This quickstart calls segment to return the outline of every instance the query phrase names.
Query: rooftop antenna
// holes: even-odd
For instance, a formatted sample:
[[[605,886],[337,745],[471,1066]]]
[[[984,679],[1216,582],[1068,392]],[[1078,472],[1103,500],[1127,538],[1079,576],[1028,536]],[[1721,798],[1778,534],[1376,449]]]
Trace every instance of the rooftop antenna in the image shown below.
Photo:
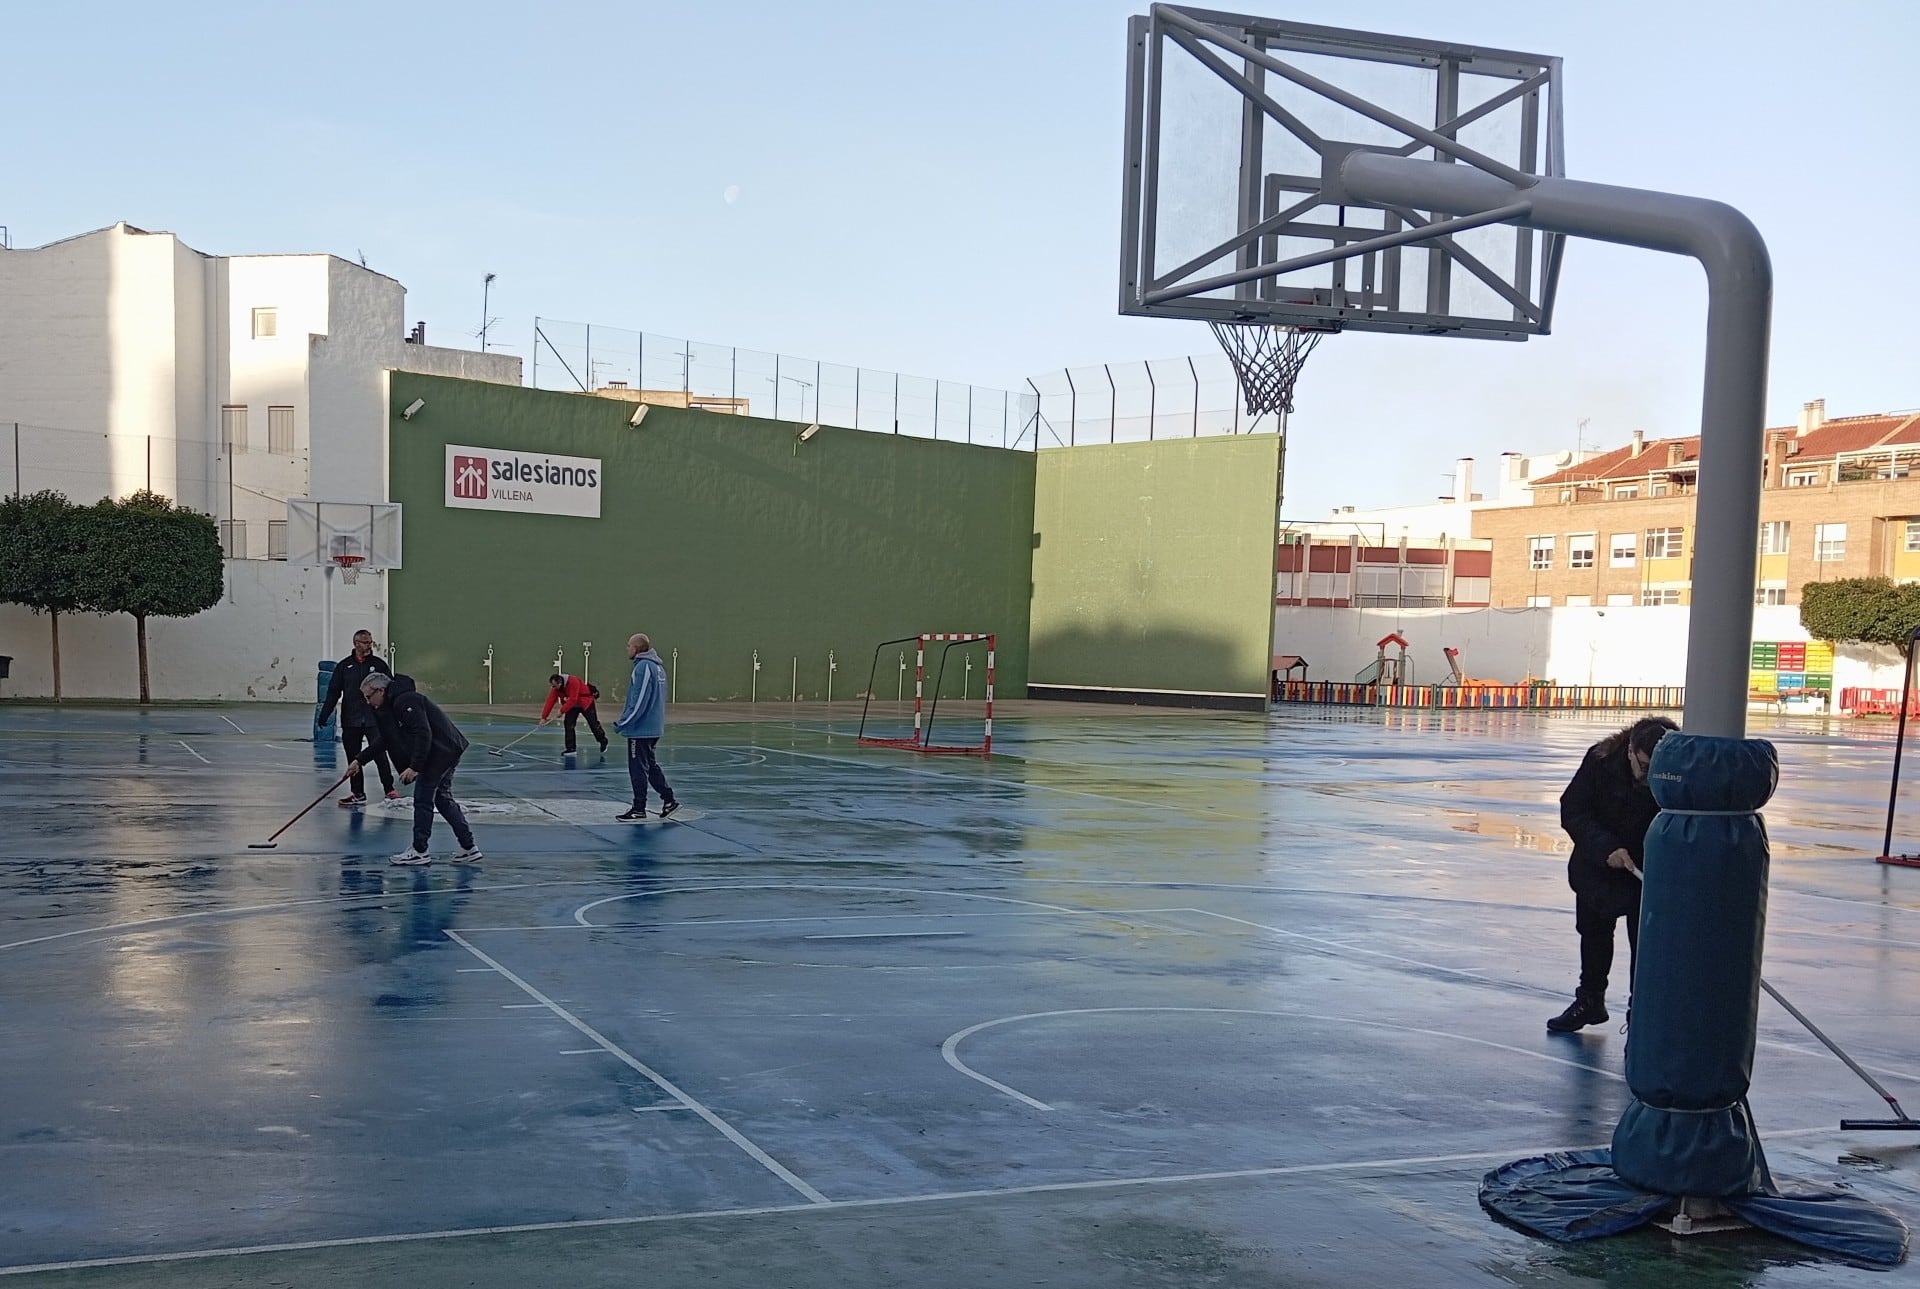
[[[1587,450],[1588,443],[1587,438],[1587,430],[1591,422],[1591,417],[1581,417],[1577,423],[1576,446],[1576,457]]]
[[[491,283],[496,279],[496,273],[486,272],[483,282],[483,321],[478,333],[481,352],[488,352],[488,333],[492,322],[500,320],[489,315]]]

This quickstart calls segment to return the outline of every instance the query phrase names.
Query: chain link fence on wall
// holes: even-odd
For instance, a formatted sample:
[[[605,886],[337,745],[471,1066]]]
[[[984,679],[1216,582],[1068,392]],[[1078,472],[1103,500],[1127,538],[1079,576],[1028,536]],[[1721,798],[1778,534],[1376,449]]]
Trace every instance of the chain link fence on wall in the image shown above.
[[[1034,395],[604,326],[535,318],[535,353],[529,364],[529,383],[536,388],[582,392],[625,389],[650,402],[670,402],[720,412],[1010,448],[1033,447],[1036,401]]]
[[[1039,447],[1069,446],[1278,431],[1284,428],[1275,416],[1250,417],[1242,407],[1236,375],[1221,353],[1185,357],[1062,369],[1029,378],[1027,383],[1038,408]]]

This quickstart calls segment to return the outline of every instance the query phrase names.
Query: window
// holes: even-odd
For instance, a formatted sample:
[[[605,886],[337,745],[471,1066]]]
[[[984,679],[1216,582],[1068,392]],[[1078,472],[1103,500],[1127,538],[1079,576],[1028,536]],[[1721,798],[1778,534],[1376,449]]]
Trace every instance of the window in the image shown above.
[[[1763,555],[1786,555],[1789,549],[1790,521],[1768,521],[1760,524],[1758,554]],[[1909,525],[1909,543],[1913,540],[1912,532],[1913,526]],[[1910,544],[1908,549],[1920,549]]]
[[[1551,608],[1552,600],[1551,596],[1539,595],[1527,596],[1526,607],[1531,608]]]
[[[1487,577],[1456,577],[1454,581],[1453,600],[1454,604],[1486,604],[1490,598],[1491,579]]]
[[[1297,572],[1288,571],[1276,573],[1275,600],[1298,600],[1303,593],[1302,588],[1305,574]]]
[[[1920,520],[1906,520],[1904,526],[1904,550],[1909,553],[1920,552]]]
[[[268,560],[286,560],[288,556],[288,522],[284,520],[269,520],[268,525]]]
[[[1815,524],[1815,562],[1838,562],[1844,560],[1846,553],[1846,524]]]
[[[1611,536],[1610,555],[1610,568],[1632,568],[1636,562],[1638,543],[1638,535],[1631,533],[1617,533]]]
[[[1776,581],[1764,581],[1756,590],[1755,605],[1786,605],[1786,586],[1784,582]]]
[[[268,411],[269,452],[274,454],[289,455],[294,451],[295,424],[294,409],[288,406],[269,406]]]
[[[1445,607],[1445,569],[1437,566],[1408,566],[1403,571],[1401,586],[1403,603],[1416,607]]]
[[[1568,566],[1572,569],[1590,569],[1595,566],[1597,534],[1570,534],[1569,539]]]
[[[1646,529],[1644,553],[1647,559],[1680,558],[1683,554],[1683,529],[1679,527]]]
[[[244,406],[224,406],[221,411],[222,443],[228,456],[245,453],[247,449],[248,429],[248,408]]]
[[[1538,536],[1529,538],[1530,549],[1529,568],[1535,571],[1552,569],[1555,538],[1551,536]]]
[[[1631,607],[1635,602],[1635,597],[1629,593],[1609,594],[1606,598],[1606,606],[1611,607]]]
[[[1682,601],[1682,592],[1680,588],[1670,587],[1654,588],[1650,587],[1642,592],[1640,603],[1644,606],[1679,605]]]
[[[277,309],[272,307],[261,307],[252,309],[252,335],[254,339],[273,338],[277,336]]]
[[[1561,488],[1559,495],[1559,501],[1564,504],[1571,503],[1574,499],[1574,489],[1570,488]]]
[[[1399,565],[1362,565],[1357,568],[1357,593],[1361,603],[1366,604],[1393,603],[1399,598],[1401,590]]]
[[[1804,487],[1817,486],[1820,482],[1820,471],[1816,469],[1805,469],[1801,470],[1791,470],[1787,473],[1786,482],[1787,487]]]
[[[1349,574],[1339,573],[1309,572],[1307,582],[1307,598],[1311,599],[1345,601],[1349,599]]]
[[[1670,488],[1669,482],[1661,478],[1651,481],[1648,494],[1652,497],[1662,497],[1668,495]]]
[[[1639,484],[1629,484],[1615,485],[1612,492],[1612,499],[1617,500],[1636,499],[1639,494]]]
[[[1565,600],[1566,607],[1590,607],[1592,602],[1591,595],[1568,595]]]
[[[220,522],[220,532],[223,555],[230,559],[242,559],[247,557],[246,521],[226,520]]]

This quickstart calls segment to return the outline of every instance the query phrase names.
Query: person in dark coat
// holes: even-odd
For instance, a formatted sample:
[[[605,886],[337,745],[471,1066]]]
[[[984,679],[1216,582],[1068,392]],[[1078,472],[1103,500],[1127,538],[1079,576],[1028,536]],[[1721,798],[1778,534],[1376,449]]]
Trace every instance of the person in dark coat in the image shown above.
[[[427,850],[436,808],[452,827],[460,848],[453,857],[454,864],[477,864],[483,859],[471,829],[451,789],[454,771],[470,743],[440,708],[417,690],[410,676],[373,674],[362,680],[362,693],[379,720],[379,737],[367,752],[386,751],[400,770],[400,781],[414,785],[414,816],[411,848],[392,857],[395,865],[418,866],[432,863]]]
[[[361,694],[360,685],[369,674],[391,674],[388,664],[374,652],[375,642],[369,630],[359,630],[352,637],[352,652],[334,666],[324,704],[315,721],[316,727],[325,727],[338,705],[341,716],[342,741],[350,761],[363,764],[370,762],[378,772],[386,800],[399,798],[388,756],[381,752],[363,760],[362,748],[368,741],[378,739],[378,721]],[[348,795],[338,801],[342,809],[360,806],[366,803],[364,775],[357,770],[351,776]]]
[[[1575,894],[1576,924],[1580,946],[1580,980],[1573,1003],[1546,1024],[1552,1032],[1570,1032],[1609,1020],[1605,999],[1614,952],[1616,922],[1625,917],[1630,949],[1630,991],[1632,955],[1636,953],[1642,881],[1634,873],[1643,867],[1645,837],[1659,809],[1647,784],[1647,769],[1658,741],[1677,726],[1667,717],[1645,717],[1591,747],[1560,799],[1562,825],[1574,843],[1568,866],[1568,881]]]

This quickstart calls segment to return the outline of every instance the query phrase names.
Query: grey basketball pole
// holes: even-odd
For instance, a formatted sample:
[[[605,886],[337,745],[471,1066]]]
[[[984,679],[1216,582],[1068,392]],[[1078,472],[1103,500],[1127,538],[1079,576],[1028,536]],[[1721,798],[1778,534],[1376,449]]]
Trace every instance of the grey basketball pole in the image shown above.
[[[1355,150],[1346,154],[1330,179],[1349,195],[1382,205],[1406,205],[1463,217],[1508,210],[1503,223],[1689,256],[1701,263],[1707,281],[1708,311],[1694,556],[1686,674],[1685,729],[1691,733],[1734,739],[1744,737],[1763,455],[1764,404],[1769,354],[1772,278],[1770,262],[1762,237],[1743,213],[1717,201],[1552,177],[1524,176],[1522,185],[1467,166]]]

